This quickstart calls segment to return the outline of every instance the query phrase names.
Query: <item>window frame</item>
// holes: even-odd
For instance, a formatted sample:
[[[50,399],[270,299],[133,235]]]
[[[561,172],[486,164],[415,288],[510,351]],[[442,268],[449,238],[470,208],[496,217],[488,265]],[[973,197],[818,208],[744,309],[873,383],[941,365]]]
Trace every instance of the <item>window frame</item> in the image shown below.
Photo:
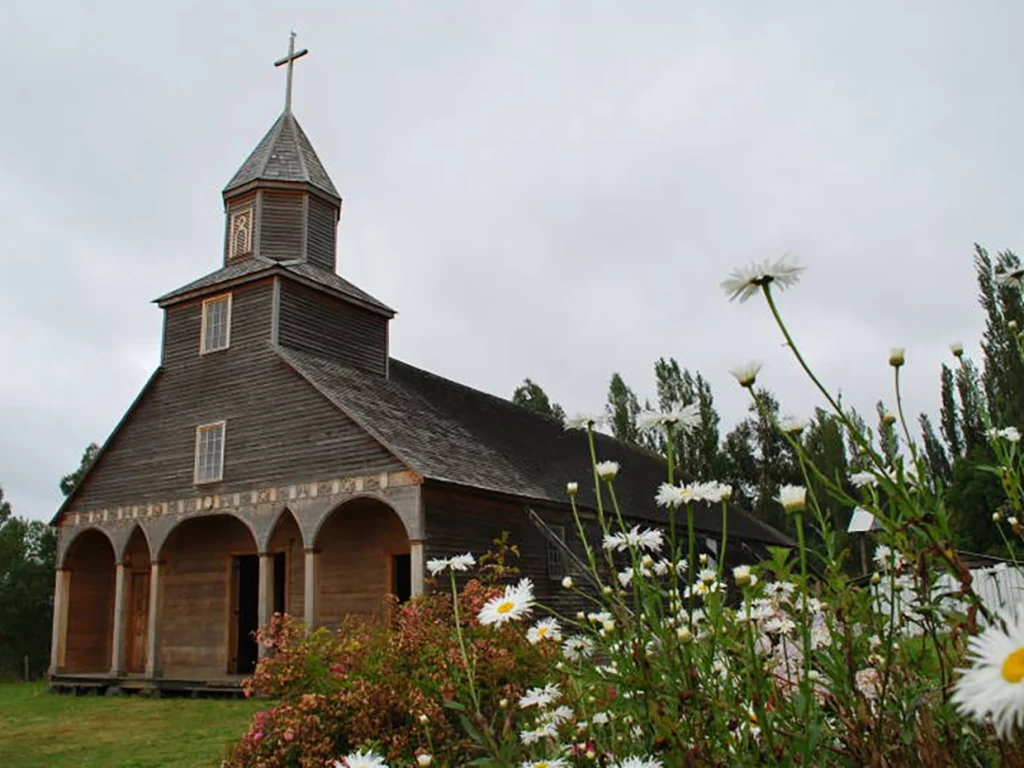
[[[229,349],[231,340],[231,325],[233,301],[231,292],[222,294],[202,300],[201,313],[200,355],[211,354]],[[208,315],[207,308],[213,304],[226,301],[227,305],[226,311],[224,345],[219,347],[207,349]]]
[[[195,486],[223,481],[224,473],[224,461],[226,441],[226,419],[221,421],[198,425],[195,429],[194,472],[193,478]],[[209,478],[199,479],[202,440],[203,434],[215,429],[221,429],[220,449],[218,459],[218,476]]]
[[[546,567],[548,579],[555,580],[562,580],[569,572],[569,564],[564,551],[546,538]],[[567,547],[566,530],[565,525],[557,524],[547,524],[550,533]],[[557,560],[558,568],[553,568]]]
[[[229,260],[242,258],[253,253],[254,249],[254,217],[255,213],[254,206],[248,205],[232,211],[229,217],[228,240],[228,258]],[[246,250],[237,253],[235,246],[236,240],[236,222],[238,218],[247,214],[249,222]]]

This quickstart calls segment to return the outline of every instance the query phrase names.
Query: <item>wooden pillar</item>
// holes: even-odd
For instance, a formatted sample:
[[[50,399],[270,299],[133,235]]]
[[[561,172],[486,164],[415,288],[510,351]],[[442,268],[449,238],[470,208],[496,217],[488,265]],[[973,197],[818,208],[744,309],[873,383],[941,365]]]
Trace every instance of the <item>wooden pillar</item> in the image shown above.
[[[150,587],[147,644],[146,677],[156,677],[159,673],[158,658],[162,611],[162,563],[155,561],[150,565]],[[201,621],[201,616],[196,618]]]
[[[69,603],[71,573],[69,569],[57,568],[55,574],[54,609],[52,626],[50,675],[58,674],[65,665],[66,657],[67,624]]]
[[[410,559],[411,581],[411,596],[414,597],[422,595],[424,591],[424,562],[423,558],[424,550],[422,541],[410,541]]]
[[[274,597],[274,555],[270,553],[260,553],[259,558],[258,599],[258,628],[262,630],[270,621],[273,613]],[[270,652],[261,641],[258,645],[258,654],[261,659]]]
[[[123,675],[125,669],[124,656],[124,637],[125,590],[124,586],[125,574],[125,568],[123,562],[117,562],[115,566],[115,581],[114,604],[110,674],[115,677]]]
[[[304,595],[304,619],[307,634],[317,627],[319,619],[319,599],[320,551],[313,549],[305,549]]]

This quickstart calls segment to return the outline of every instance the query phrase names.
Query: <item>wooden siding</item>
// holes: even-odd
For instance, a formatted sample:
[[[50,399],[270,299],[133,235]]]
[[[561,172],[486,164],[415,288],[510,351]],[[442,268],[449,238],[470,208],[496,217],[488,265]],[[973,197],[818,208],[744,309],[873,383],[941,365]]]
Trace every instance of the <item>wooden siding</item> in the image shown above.
[[[336,268],[336,236],[338,208],[327,203],[314,196],[309,196],[308,200],[307,227],[307,260],[316,265],[333,272]]]
[[[235,617],[231,615],[232,557],[237,555],[256,554],[256,545],[243,522],[227,516],[188,519],[172,533],[162,552],[164,562],[163,610],[159,651],[160,667],[166,676],[173,676],[176,670],[200,671],[220,676],[227,672],[233,649],[229,647],[231,624]]]
[[[554,578],[548,575],[547,540],[526,516],[522,502],[496,500],[485,496],[441,488],[425,486],[423,492],[426,535],[424,560],[471,552],[478,558],[493,546],[491,542],[508,530],[511,542],[520,548],[521,557],[509,563],[520,568],[519,576],[533,579],[537,600],[562,612],[574,612],[580,607],[579,598],[561,587],[561,576]],[[568,542],[575,551],[577,543],[570,514],[561,508],[530,505],[549,524],[564,525]]]
[[[282,260],[304,258],[304,246],[306,223],[304,216],[306,193],[277,190],[263,190],[261,207],[258,224],[259,232],[259,255],[268,258]]]
[[[284,280],[281,285],[278,336],[280,344],[317,355],[336,359],[348,365],[385,376],[387,372],[388,319],[339,299],[291,281]]]
[[[110,670],[115,586],[114,553],[107,537],[98,531],[86,531],[74,542],[67,563],[71,573],[65,668],[65,672],[106,672]]]
[[[343,506],[323,524],[316,543],[321,552],[320,571],[320,622],[327,627],[337,627],[346,615],[353,614],[381,618],[384,607],[383,596],[390,591],[390,559],[392,555],[410,553],[404,526],[397,515],[385,505],[371,500],[356,500]]]
[[[225,351],[199,355],[200,301],[168,309],[163,368],[99,459],[74,498],[72,509],[94,509],[106,506],[164,501],[199,494],[235,492],[272,485],[404,469],[403,465],[379,443],[326,400],[270,348],[272,281],[268,280],[233,291],[231,346]],[[223,481],[196,486],[193,481],[196,426],[226,420],[226,442]]]

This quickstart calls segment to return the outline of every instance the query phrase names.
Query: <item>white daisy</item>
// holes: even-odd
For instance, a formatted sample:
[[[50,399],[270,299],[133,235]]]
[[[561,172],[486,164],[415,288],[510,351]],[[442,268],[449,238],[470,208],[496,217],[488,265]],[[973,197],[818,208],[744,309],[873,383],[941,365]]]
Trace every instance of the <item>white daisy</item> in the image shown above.
[[[347,755],[342,762],[334,761],[335,768],[388,768],[383,758],[379,756],[372,751],[360,751]]]
[[[733,568],[733,573],[735,582],[738,587],[755,586],[757,583],[757,577],[752,573],[749,565],[740,565]]]
[[[521,763],[521,768],[570,768],[570,764],[566,762],[563,758],[555,758],[536,761],[525,761]]]
[[[675,426],[687,433],[701,424],[700,407],[698,403],[692,403],[685,406],[676,402],[668,410],[660,412],[646,411],[639,413],[636,420],[637,427],[642,431],[649,431],[659,428],[664,428],[670,425]]]
[[[655,497],[655,500],[658,506],[667,507],[680,507],[684,502],[684,500],[681,487],[667,483],[662,483]]]
[[[523,709],[534,706],[544,709],[550,704],[556,701],[561,697],[561,693],[557,684],[550,683],[542,687],[528,689],[524,695],[520,698],[518,703],[519,707]]]
[[[533,586],[529,578],[523,578],[515,586],[510,585],[506,587],[503,595],[490,599],[482,608],[478,616],[480,623],[486,625],[493,624],[500,625],[511,620],[516,620],[531,614],[534,603]]]
[[[1022,287],[1024,284],[1024,268],[1019,267],[1008,272],[996,272],[996,279],[1001,285]]]
[[[859,488],[864,487],[873,487],[877,486],[878,480],[877,476],[873,473],[868,471],[862,471],[851,474],[849,479],[854,486]]]
[[[596,414],[577,413],[573,416],[565,419],[565,427],[568,429],[597,429],[601,427],[604,422],[604,416]]]
[[[602,461],[597,464],[595,469],[599,478],[603,480],[609,481],[615,478],[619,470],[620,466],[616,461]]]
[[[433,758],[431,754],[423,753],[417,755],[416,760],[418,768],[429,768],[432,764]]]
[[[536,644],[543,640],[550,640],[556,642],[560,642],[562,637],[561,628],[557,620],[553,618],[546,618],[539,621],[532,627],[528,630],[527,637],[528,641],[532,644]]]
[[[448,558],[440,558],[438,559],[431,559],[427,561],[426,566],[431,576],[436,576],[448,568],[449,562]]]
[[[1000,738],[1008,737],[1014,726],[1024,726],[1024,624],[1021,618],[1004,615],[1005,629],[996,621],[968,642],[968,657],[971,667],[958,670],[961,674],[953,689],[952,700],[962,714],[972,715],[981,722],[990,714],[997,734]]]
[[[551,722],[557,726],[572,719],[574,715],[573,709],[565,705],[561,705],[545,712],[540,716],[545,723]]]
[[[552,738],[557,737],[557,726],[552,723],[544,723],[531,730],[525,730],[520,732],[520,739],[524,745],[528,745],[536,743],[546,738]]]
[[[756,378],[763,365],[760,361],[755,360],[751,360],[747,362],[730,369],[730,373],[734,376],[742,387],[748,388],[752,388],[756,381]]]
[[[793,416],[785,416],[780,418],[778,424],[781,431],[788,434],[799,434],[807,427],[808,423],[805,419],[801,419]]]
[[[613,764],[610,768],[663,768],[663,763],[658,759],[651,757],[644,757],[632,756]]]
[[[806,489],[802,486],[787,484],[780,487],[779,494],[776,499],[783,507],[787,513],[802,511],[806,506]]]
[[[795,263],[788,254],[773,263],[767,259],[761,263],[752,263],[745,267],[737,268],[720,285],[731,301],[737,299],[744,302],[765,286],[775,283],[781,290],[796,284],[800,274],[805,268]]]
[[[571,496],[575,496],[578,491],[578,482],[568,482],[566,485],[566,491],[567,495]]]
[[[992,439],[1002,438],[1012,443],[1018,443],[1021,439],[1021,435],[1019,431],[1016,427],[1011,426],[1002,429],[994,428],[988,430],[987,434],[991,440]]]
[[[562,647],[562,651],[566,658],[572,661],[581,661],[587,658],[593,653],[594,647],[594,642],[591,638],[580,635],[575,635],[567,638],[563,641]]]
[[[432,559],[427,562],[426,567],[432,576],[436,576],[440,573],[449,568],[454,571],[465,571],[476,562],[474,557],[470,552],[462,555],[457,555],[450,558],[444,558]]]

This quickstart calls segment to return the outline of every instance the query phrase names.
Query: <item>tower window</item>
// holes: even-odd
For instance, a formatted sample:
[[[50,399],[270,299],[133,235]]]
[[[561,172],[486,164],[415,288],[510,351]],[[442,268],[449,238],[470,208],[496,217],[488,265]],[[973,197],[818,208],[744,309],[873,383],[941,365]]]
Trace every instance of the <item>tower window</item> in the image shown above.
[[[200,350],[202,354],[218,351],[228,348],[230,341],[231,302],[231,293],[202,301],[201,337]]]
[[[226,422],[222,421],[212,424],[202,425],[196,428],[195,467],[194,472],[196,484],[220,481],[223,476],[223,469]]]
[[[239,258],[252,252],[252,225],[253,221],[252,208],[248,207],[232,213],[230,219],[230,235],[229,258]]]

